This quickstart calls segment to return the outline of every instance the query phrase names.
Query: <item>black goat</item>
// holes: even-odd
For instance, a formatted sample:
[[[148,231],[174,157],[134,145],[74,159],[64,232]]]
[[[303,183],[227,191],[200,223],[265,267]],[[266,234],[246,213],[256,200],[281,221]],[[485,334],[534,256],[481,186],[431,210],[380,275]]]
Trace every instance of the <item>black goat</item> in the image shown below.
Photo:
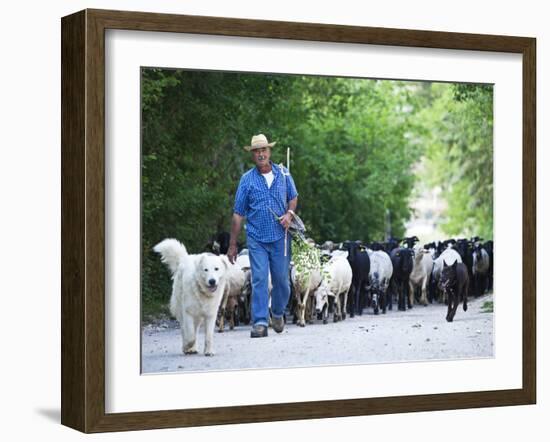
[[[407,300],[408,308],[412,308],[409,298],[409,278],[413,268],[413,261],[414,253],[413,249],[407,248],[398,248],[392,250],[390,254],[393,267],[393,273],[390,284],[390,294],[387,299],[388,307],[391,311],[393,304],[393,293],[397,292],[398,300],[398,309],[405,311],[405,300]]]
[[[465,264],[456,261],[451,265],[447,265],[444,261],[444,267],[443,267],[439,284],[441,289],[446,295],[448,299],[448,309],[446,319],[449,323],[453,321],[460,300],[462,300],[464,311],[467,311],[467,301],[469,282],[468,271]]]
[[[348,261],[352,269],[352,282],[348,294],[348,305],[351,318],[357,313],[361,316],[365,306],[367,297],[367,292],[369,283],[370,261],[369,256],[367,251],[361,251],[360,244],[357,242],[344,241],[343,245],[343,249],[348,251]],[[342,306],[343,319],[345,319],[345,306]]]

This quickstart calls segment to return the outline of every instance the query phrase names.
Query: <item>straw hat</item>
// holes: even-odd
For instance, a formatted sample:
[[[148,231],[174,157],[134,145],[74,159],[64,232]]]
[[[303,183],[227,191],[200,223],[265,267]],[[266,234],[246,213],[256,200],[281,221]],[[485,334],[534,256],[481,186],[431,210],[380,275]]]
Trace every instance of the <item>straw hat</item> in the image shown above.
[[[260,134],[258,135],[254,135],[251,140],[251,145],[249,146],[244,146],[244,149],[248,151],[253,151],[251,150],[268,147],[273,147],[276,143],[277,142],[268,143],[268,141],[264,134]]]

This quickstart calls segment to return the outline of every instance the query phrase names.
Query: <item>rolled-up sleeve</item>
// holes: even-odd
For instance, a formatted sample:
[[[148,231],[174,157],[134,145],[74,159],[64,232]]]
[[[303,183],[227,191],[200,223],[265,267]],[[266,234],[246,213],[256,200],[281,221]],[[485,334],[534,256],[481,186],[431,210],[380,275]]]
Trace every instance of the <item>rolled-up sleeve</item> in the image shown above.
[[[291,175],[286,175],[287,181],[287,202],[291,201],[292,200],[298,196],[298,193],[293,179]]]
[[[234,213],[236,213],[241,216],[246,216],[246,209],[248,205],[248,187],[246,181],[243,176],[240,181],[236,192],[234,208],[233,209]]]

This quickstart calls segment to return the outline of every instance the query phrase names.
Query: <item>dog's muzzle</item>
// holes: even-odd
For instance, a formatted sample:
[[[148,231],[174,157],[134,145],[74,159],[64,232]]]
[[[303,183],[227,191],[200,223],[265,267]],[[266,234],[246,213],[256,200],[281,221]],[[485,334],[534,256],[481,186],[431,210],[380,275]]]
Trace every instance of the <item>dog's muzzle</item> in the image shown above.
[[[217,290],[217,286],[216,281],[215,279],[210,279],[208,282],[208,290],[213,293],[214,292]]]

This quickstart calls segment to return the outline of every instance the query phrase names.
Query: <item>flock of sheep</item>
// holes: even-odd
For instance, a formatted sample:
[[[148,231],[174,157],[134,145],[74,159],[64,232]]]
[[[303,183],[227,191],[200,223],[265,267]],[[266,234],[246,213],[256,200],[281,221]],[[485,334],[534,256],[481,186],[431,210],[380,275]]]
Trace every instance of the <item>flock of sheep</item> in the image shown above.
[[[412,308],[415,302],[425,306],[434,301],[448,304],[447,321],[452,321],[460,301],[466,311],[468,296],[477,296],[492,288],[493,241],[483,242],[477,237],[470,239],[453,239],[427,244],[422,247],[416,246],[417,236],[401,239],[391,238],[388,242],[363,244],[359,241],[345,241],[338,244],[328,241],[319,246],[310,239],[306,241],[293,238],[292,260],[289,274],[291,293],[288,309],[293,317],[293,322],[302,327],[318,318],[326,324],[331,313],[334,323],[364,312],[365,308],[372,308],[375,315],[392,309],[395,300],[400,311]],[[250,298],[252,294],[250,263],[246,248],[240,252],[236,262],[229,271],[228,283],[218,311],[217,327],[220,332],[224,330],[226,320],[231,328],[241,323],[248,324],[250,320]]]

